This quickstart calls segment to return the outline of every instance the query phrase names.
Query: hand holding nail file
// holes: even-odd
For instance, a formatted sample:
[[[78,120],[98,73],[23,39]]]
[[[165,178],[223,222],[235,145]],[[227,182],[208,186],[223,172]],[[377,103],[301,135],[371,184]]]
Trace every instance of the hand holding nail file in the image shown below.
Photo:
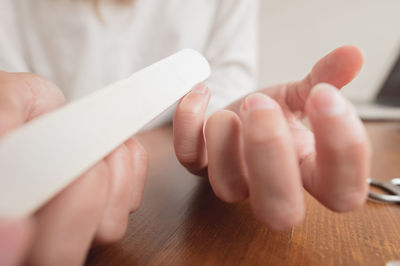
[[[125,79],[108,86],[86,97],[71,103],[53,112],[46,114],[3,136],[0,141],[0,217],[24,217],[31,214],[83,173],[130,137],[136,133],[153,119],[184,96],[194,85],[207,79],[210,74],[210,68],[205,58],[195,51],[187,49],[177,53],[142,70]]]

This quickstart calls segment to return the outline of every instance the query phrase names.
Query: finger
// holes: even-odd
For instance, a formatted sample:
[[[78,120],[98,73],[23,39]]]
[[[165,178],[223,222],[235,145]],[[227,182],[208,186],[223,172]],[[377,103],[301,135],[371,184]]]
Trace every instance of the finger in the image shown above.
[[[0,223],[0,265],[5,266],[10,266],[21,265],[24,261],[27,252],[33,235],[33,227],[30,220],[14,221],[2,220]]]
[[[203,84],[199,84],[188,94],[182,99],[177,108],[174,118],[173,128],[174,130],[174,146],[177,157],[181,164],[187,168],[191,172],[196,173],[206,167],[207,163],[206,151],[205,146],[203,132],[204,116],[210,97],[209,89]]]
[[[314,88],[306,107],[306,111],[314,130],[316,142],[316,156],[310,155],[302,162],[302,170],[304,174],[304,184],[307,190],[326,206],[336,211],[347,211],[358,207],[364,203],[367,195],[367,184],[366,179],[369,175],[370,159],[370,149],[367,134],[361,122],[349,104],[339,92],[333,86],[326,84],[319,84]]]
[[[61,266],[66,265],[82,265],[95,233],[103,214],[108,194],[109,172],[107,164],[103,161],[101,161],[74,182],[58,195],[50,202],[38,211],[35,216],[36,222],[36,233],[35,244],[28,259],[29,265],[57,265]]]
[[[130,211],[132,184],[133,173],[132,156],[125,144],[122,144],[109,155],[107,156],[105,160],[110,170],[110,181],[108,198],[100,224],[96,233],[95,242],[101,244],[113,242],[119,240],[124,234],[126,230],[129,211]]]
[[[250,200],[255,213],[258,218],[271,229],[279,230],[288,229],[290,226],[298,224],[302,219],[304,215],[304,204],[301,180],[295,151],[290,132],[278,104],[270,98],[262,94],[257,93],[247,97],[241,109],[241,117],[243,122],[244,134],[244,152],[249,174],[249,178]]]
[[[231,111],[223,110],[212,115],[207,121],[205,129],[205,133],[208,159],[209,161],[208,172],[211,185],[216,195],[223,200],[229,202],[236,202],[244,199],[248,197],[248,189],[246,181],[246,171],[243,152],[243,145],[241,135],[241,123],[239,117]]]
[[[343,46],[336,49],[318,61],[314,66],[310,74],[307,75],[303,80],[288,84],[287,89],[286,102],[293,111],[303,111],[307,98],[313,86],[319,83],[328,83],[338,88],[342,87],[354,79],[361,69],[364,59],[363,55],[359,48],[352,46]]]
[[[131,182],[132,186],[130,205],[130,211],[132,212],[136,211],[139,207],[141,203],[145,184],[147,172],[148,164],[148,156],[146,151],[142,145],[138,141],[132,138],[125,143],[129,150],[132,156],[133,174]]]
[[[54,109],[64,104],[65,98],[59,89],[52,83],[36,75],[27,73],[9,73],[0,71],[0,135],[7,131],[24,123],[39,115]]]

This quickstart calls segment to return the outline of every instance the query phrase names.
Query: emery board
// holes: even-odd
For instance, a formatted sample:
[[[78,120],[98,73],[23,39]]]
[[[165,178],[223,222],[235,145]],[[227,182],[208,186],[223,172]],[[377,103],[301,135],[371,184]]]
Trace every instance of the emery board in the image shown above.
[[[206,59],[195,50],[185,49],[135,73],[131,76],[106,87],[88,96],[73,102],[61,108],[37,118],[0,138],[0,217],[25,217],[31,214],[83,173],[143,127],[186,94],[192,87],[208,78],[210,74],[210,68]]]

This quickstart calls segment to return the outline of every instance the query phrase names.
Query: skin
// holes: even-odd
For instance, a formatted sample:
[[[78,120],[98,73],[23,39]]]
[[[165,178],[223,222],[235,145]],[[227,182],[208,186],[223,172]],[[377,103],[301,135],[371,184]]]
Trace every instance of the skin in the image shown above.
[[[351,46],[343,46],[333,51],[317,62],[310,73],[303,80],[266,88],[237,101],[221,111],[217,112],[204,121],[204,111],[210,97],[208,89],[202,89],[203,93],[193,92],[180,102],[174,119],[175,149],[178,159],[190,172],[205,174],[209,178],[211,186],[218,197],[227,202],[237,202],[249,198],[256,217],[269,228],[277,230],[284,230],[300,223],[304,217],[305,209],[303,194],[303,187],[325,206],[335,211],[343,212],[356,209],[363,205],[367,196],[367,184],[366,179],[369,175],[371,153],[369,141],[364,127],[350,104],[338,91],[358,74],[363,64],[363,55],[358,48]],[[307,129],[302,122],[303,117],[308,117],[313,130]]]
[[[299,223],[304,215],[303,187],[327,207],[336,211],[349,211],[360,207],[366,199],[370,160],[370,148],[365,130],[350,104],[336,90],[352,80],[359,71],[363,63],[363,56],[357,47],[346,46],[336,49],[318,62],[307,77],[300,81],[266,88],[239,100],[205,120],[204,115],[210,96],[208,88],[200,84],[180,101],[174,119],[174,145],[178,160],[192,173],[207,176],[216,195],[226,202],[237,202],[249,198],[256,217],[270,229],[283,230]],[[76,265],[82,264],[92,243],[99,244],[116,241],[122,237],[126,229],[128,213],[138,208],[142,195],[147,166],[147,156],[145,151],[135,139],[131,138],[77,180],[31,217],[23,221],[0,220],[0,265]],[[64,97],[54,85],[42,78],[32,74],[0,72],[0,135],[42,114],[64,105]],[[306,115],[314,131],[305,128],[301,121]]]
[[[88,249],[92,243],[101,244],[112,242],[121,238],[126,231],[128,214],[139,207],[143,191],[147,167],[147,155],[145,150],[135,139],[131,138],[98,163],[79,178],[38,211],[28,221],[1,221],[0,226],[0,265],[18,265],[23,262],[32,265],[79,265],[83,263]],[[36,75],[27,73],[12,73],[0,72],[0,135],[40,115],[55,109],[63,105],[65,101],[61,92],[55,85]]]

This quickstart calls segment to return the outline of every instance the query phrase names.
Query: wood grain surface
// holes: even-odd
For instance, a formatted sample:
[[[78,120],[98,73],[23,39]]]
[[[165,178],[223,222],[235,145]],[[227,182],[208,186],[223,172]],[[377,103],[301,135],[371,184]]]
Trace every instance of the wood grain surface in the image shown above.
[[[176,161],[172,146],[172,134],[169,126],[145,134],[140,137],[150,154],[150,170],[143,201],[140,210],[130,216],[129,226],[125,237],[116,244],[93,248],[88,255],[86,265],[384,265],[391,260],[400,260],[400,205],[381,204],[369,202],[359,211],[342,214],[334,213],[323,207],[311,197],[307,196],[307,214],[303,224],[285,232],[272,232],[256,221],[247,202],[236,204],[226,204],[215,197],[207,181],[201,178],[188,174]],[[400,124],[393,122],[370,122],[366,124],[372,142],[374,153],[372,169],[372,177],[387,180],[400,175]]]

